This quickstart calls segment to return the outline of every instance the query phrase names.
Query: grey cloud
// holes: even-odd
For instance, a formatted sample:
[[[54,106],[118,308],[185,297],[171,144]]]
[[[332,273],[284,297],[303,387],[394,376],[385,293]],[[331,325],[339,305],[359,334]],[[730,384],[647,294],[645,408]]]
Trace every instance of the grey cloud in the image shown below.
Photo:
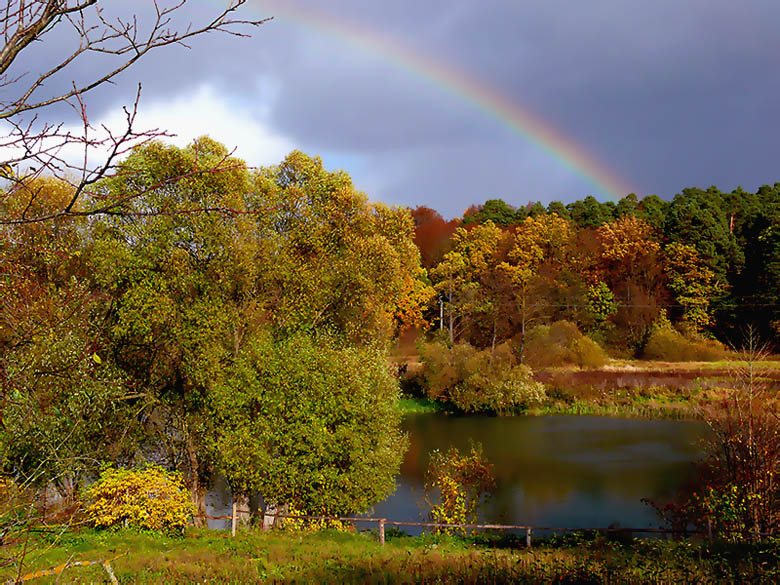
[[[774,30],[780,19],[780,5],[774,0],[658,0],[651,2],[632,0],[563,0],[405,1],[377,3],[360,0],[290,0],[286,3],[253,2],[248,18],[278,12],[279,18],[255,31],[251,40],[214,35],[194,41],[192,50],[171,47],[151,56],[124,74],[117,85],[93,96],[93,106],[99,110],[115,106],[142,79],[147,103],[186,93],[207,82],[240,102],[270,108],[273,128],[310,152],[339,152],[368,161],[361,171],[377,192],[370,195],[401,203],[432,205],[452,215],[491,196],[503,195],[517,205],[531,198],[572,200],[592,192],[592,188],[520,135],[513,135],[473,103],[400,65],[339,38],[338,34],[285,17],[285,4],[321,11],[334,21],[396,39],[404,46],[461,71],[539,116],[622,176],[640,192],[668,197],[689,185],[753,188],[778,179],[775,142],[780,119],[776,96],[780,95],[780,39]],[[197,21],[214,11],[214,2],[196,0],[181,17]],[[274,102],[256,89],[259,76],[278,89]]]

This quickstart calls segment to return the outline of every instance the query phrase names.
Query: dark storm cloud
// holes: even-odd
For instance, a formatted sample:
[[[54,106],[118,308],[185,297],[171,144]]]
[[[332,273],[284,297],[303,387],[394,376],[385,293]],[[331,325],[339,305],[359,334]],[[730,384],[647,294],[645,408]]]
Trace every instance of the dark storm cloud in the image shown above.
[[[246,18],[275,15],[279,18],[255,31],[249,40],[216,35],[194,41],[192,50],[170,47],[140,63],[121,78],[118,85],[94,96],[94,108],[112,107],[142,79],[147,103],[186,94],[207,83],[236,101],[270,108],[272,128],[309,152],[335,153],[364,161],[353,174],[377,191],[368,195],[402,203],[431,205],[452,216],[471,204],[501,194],[516,204],[534,199],[572,201],[595,189],[521,135],[510,133],[505,126],[457,94],[410,71],[408,66],[345,41],[332,31],[289,15],[289,5],[310,16],[313,10],[355,29],[371,30],[495,88],[514,103],[541,117],[640,191],[669,197],[685,186],[715,184],[728,190],[740,184],[749,189],[779,179],[775,143],[780,120],[780,36],[776,34],[780,5],[774,0],[658,0],[651,2],[630,0],[442,1],[293,0],[286,2],[249,1]],[[181,15],[181,21],[202,22],[219,4],[208,0],[194,0]],[[275,89],[273,95],[258,93],[258,76]]]
[[[543,153],[514,148],[511,141],[503,140],[493,146],[480,143],[457,143],[446,146],[412,149],[395,157],[391,166],[386,166],[387,173],[386,184],[378,188],[376,195],[391,203],[413,207],[423,204],[434,207],[447,217],[459,216],[470,204],[482,202],[489,198],[501,198],[516,208],[549,196],[552,192],[559,198],[576,198],[580,193],[589,192],[590,186],[586,181],[570,172],[562,171],[558,162],[551,159]],[[375,160],[366,161],[365,166],[379,169],[384,165],[381,155]]]
[[[543,61],[545,69],[528,72],[524,79],[506,77],[508,93],[526,96],[538,110],[586,144],[592,144],[639,187],[668,196],[687,185],[716,183],[730,189],[740,182],[751,187],[774,179],[771,142],[779,124],[775,100],[780,84],[777,74],[780,45],[775,30],[780,8],[776,3],[687,2],[677,3],[621,3],[630,9],[607,18],[581,5],[574,19],[560,19],[560,14],[550,9],[536,22],[558,42],[547,43]]]
[[[730,189],[740,183],[750,188],[775,179],[772,140],[777,131],[778,59],[780,43],[774,29],[780,18],[780,5],[770,2],[706,1],[676,2],[491,2],[426,5],[403,3],[324,2],[314,4],[331,15],[397,35],[407,46],[446,62],[491,85],[551,123],[643,193],[655,192],[667,198],[685,186],[717,184]],[[403,85],[404,72],[378,59],[356,66],[349,57],[350,47],[335,43],[331,51],[313,50],[301,54],[298,66],[279,72],[281,92],[274,119],[279,129],[303,144],[375,152],[389,148],[410,150],[458,140],[483,143],[471,164],[495,181],[505,179],[507,193],[519,179],[511,157],[496,156],[496,123],[452,95],[413,77]],[[397,164],[386,185],[424,185],[425,201],[458,213],[466,204],[491,195],[475,192],[480,180],[465,189],[464,177],[434,170],[446,159],[444,144],[438,152],[433,148],[418,150],[405,178],[398,178]],[[586,193],[571,193],[562,181],[535,177],[528,182],[541,185],[537,196],[546,202],[556,197],[569,201]],[[518,136],[514,152],[536,148]],[[327,38],[308,42],[314,47],[332,40]],[[555,165],[546,165],[542,172],[556,172]],[[279,27],[296,28],[280,18]]]

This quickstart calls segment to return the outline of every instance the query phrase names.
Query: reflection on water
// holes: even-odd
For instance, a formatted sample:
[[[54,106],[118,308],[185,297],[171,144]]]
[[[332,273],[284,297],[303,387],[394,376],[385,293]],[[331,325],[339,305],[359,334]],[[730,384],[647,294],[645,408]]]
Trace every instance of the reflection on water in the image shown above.
[[[395,520],[420,521],[425,520],[423,480],[430,454],[435,449],[446,450],[451,444],[462,450],[468,449],[470,439],[481,443],[485,454],[493,465],[498,488],[486,511],[485,519],[491,522],[564,527],[605,527],[616,522],[625,527],[649,527],[659,525],[655,514],[641,499],[660,499],[674,492],[690,477],[693,461],[699,453],[706,426],[699,422],[635,420],[580,416],[496,417],[450,417],[438,414],[409,416],[404,423],[410,442],[394,494],[375,507],[371,515]],[[231,504],[229,489],[221,477],[207,499],[208,513],[217,516],[230,514]],[[229,528],[229,521],[208,521],[212,528]],[[255,496],[251,506],[256,510],[261,502]]]
[[[445,450],[451,445],[468,450],[469,439],[482,443],[485,454],[493,465],[498,488],[486,512],[486,521],[567,527],[605,527],[615,522],[625,527],[657,526],[655,514],[641,499],[659,499],[672,493],[689,478],[706,428],[703,424],[689,421],[654,421],[575,416],[511,417],[453,417],[431,414],[411,416],[404,423],[410,437],[410,447],[402,466],[396,493],[376,507],[373,514],[397,520],[423,520],[423,478],[430,452],[435,449]]]

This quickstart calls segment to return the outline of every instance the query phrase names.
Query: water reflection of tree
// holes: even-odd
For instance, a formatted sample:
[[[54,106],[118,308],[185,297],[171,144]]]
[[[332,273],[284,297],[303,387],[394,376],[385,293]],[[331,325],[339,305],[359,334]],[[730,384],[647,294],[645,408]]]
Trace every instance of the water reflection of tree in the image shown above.
[[[471,438],[484,444],[486,456],[494,466],[498,489],[491,502],[489,518],[511,521],[527,521],[523,517],[532,507],[534,515],[558,515],[559,510],[576,506],[578,502],[591,502],[594,506],[619,509],[636,504],[641,511],[640,499],[650,494],[659,497],[676,490],[692,470],[690,462],[696,454],[692,446],[704,431],[699,424],[662,421],[620,421],[587,417],[490,418],[486,417],[455,418],[430,415],[406,421],[412,444],[402,467],[402,474],[411,483],[422,485],[429,451],[434,448],[445,449],[450,445],[463,449]]]

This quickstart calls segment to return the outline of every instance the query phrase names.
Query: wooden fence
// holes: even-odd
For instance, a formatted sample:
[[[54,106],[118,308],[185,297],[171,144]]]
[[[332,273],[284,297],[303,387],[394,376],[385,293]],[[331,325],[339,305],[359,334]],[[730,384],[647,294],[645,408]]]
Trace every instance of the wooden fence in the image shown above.
[[[707,530],[689,530],[654,528],[632,528],[616,527],[598,528],[538,526],[501,524],[450,524],[426,522],[396,521],[382,518],[316,516],[273,513],[267,513],[262,516],[278,519],[284,519],[318,521],[332,521],[373,524],[378,524],[379,541],[381,545],[385,545],[385,526],[401,526],[441,529],[493,530],[502,531],[524,531],[528,548],[532,547],[532,536],[534,532],[596,532],[605,534],[616,533],[632,534],[636,533],[649,534],[670,534],[675,536],[696,535],[705,535],[711,542],[713,538],[712,524],[708,521]],[[216,520],[232,520],[232,533],[235,537],[236,520],[234,516],[218,516],[200,515],[200,517]],[[759,533],[755,536],[764,537],[777,536],[769,533]]]

